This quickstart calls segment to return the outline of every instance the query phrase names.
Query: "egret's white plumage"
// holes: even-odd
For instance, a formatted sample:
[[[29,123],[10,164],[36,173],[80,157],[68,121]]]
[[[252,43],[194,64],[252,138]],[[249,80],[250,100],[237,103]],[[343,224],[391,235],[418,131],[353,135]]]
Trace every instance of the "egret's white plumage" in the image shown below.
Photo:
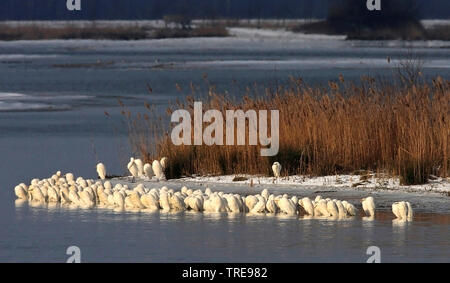
[[[139,192],[134,190],[132,191],[131,191],[128,197],[129,197],[131,203],[133,208],[137,209],[141,209],[146,207],[141,203],[141,196]]]
[[[397,202],[394,202],[392,205],[392,211],[395,216],[397,219],[401,219],[401,216],[402,218],[399,208],[399,204],[401,203]]]
[[[413,210],[411,205],[410,202],[406,202],[407,210],[408,208],[407,219],[409,221],[413,221]]]
[[[281,212],[288,215],[295,215],[296,213],[296,207],[292,200],[287,198],[288,197],[282,197],[279,201],[279,207]]]
[[[68,182],[73,182],[74,180],[74,175],[71,173],[66,173],[65,177],[67,182],[70,183]]]
[[[60,199],[62,204],[69,204],[71,202],[69,198],[69,192],[68,188],[64,187],[65,188],[61,188],[60,193],[59,191]]]
[[[105,190],[108,189],[108,190],[112,190],[112,183],[111,185],[110,181],[105,181],[103,187],[104,185]]]
[[[165,211],[170,211],[170,205],[168,193],[165,191],[161,191],[160,194],[159,203],[161,208]]]
[[[50,187],[49,187],[47,191],[48,195],[48,200],[49,202],[58,203],[60,200],[59,195],[55,189],[56,188]]]
[[[97,172],[100,179],[103,180],[106,178],[106,168],[104,164],[102,163],[98,163],[96,167]]]
[[[245,198],[245,205],[247,212],[250,212],[256,204],[258,201],[257,197],[252,195],[250,195]]]
[[[262,193],[261,191],[261,196],[264,197],[266,201],[269,199],[269,193],[268,189],[263,189]]]
[[[327,202],[327,210],[329,214],[333,217],[337,217],[339,216],[339,212],[336,204],[334,201],[331,200]]]
[[[179,196],[179,195],[175,194],[171,196],[169,200],[171,209],[178,211],[182,211],[186,209],[183,199]]]
[[[393,213],[399,221],[412,221],[413,217],[413,212],[410,202],[401,201],[399,202],[394,202],[392,205],[392,211]]]
[[[113,196],[114,204],[120,208],[124,208],[125,204],[125,199],[122,193],[118,192],[120,191],[115,191],[113,194]]]
[[[154,210],[158,210],[160,208],[159,206],[159,202],[155,195],[150,193],[149,193],[141,196],[141,203],[148,209]]]
[[[131,174],[131,176],[136,177],[138,177],[138,169],[136,164],[134,158],[130,158],[130,162],[127,164],[127,168]]]
[[[15,187],[15,195],[16,195],[18,199],[27,200],[28,198],[28,191],[21,186],[20,187],[19,185]]]
[[[352,204],[346,201],[342,201],[342,204],[346,210],[347,214],[348,215],[352,216],[356,216],[357,215],[357,211],[356,207]]]
[[[362,198],[362,207],[364,211],[367,216],[374,216],[375,214],[375,203],[373,197]]]
[[[255,204],[250,212],[253,213],[263,213],[265,212],[266,204],[264,197],[260,196],[257,196],[257,199],[259,201]]]
[[[339,200],[335,201],[335,202],[338,209],[339,217],[342,218],[347,216],[347,211],[340,200]]]
[[[80,196],[79,198],[78,192],[75,187],[71,187],[70,191],[69,192],[69,199],[72,204],[76,205],[80,205],[81,201]]]
[[[153,171],[152,166],[148,163],[147,162],[144,166],[144,170],[145,176],[146,176],[151,179],[153,176]]]
[[[314,216],[314,207],[312,201],[307,197],[303,197],[299,202],[301,203],[299,203],[303,208],[308,215],[313,216]]]
[[[280,163],[278,162],[274,162],[272,166],[272,170],[275,178],[276,176],[276,178],[280,177],[282,167]]]
[[[320,199],[320,200],[317,204],[318,213],[316,213],[316,210],[314,214],[318,216],[322,216],[327,217],[331,216],[329,212],[328,211],[327,201],[323,199]]]
[[[266,204],[266,209],[268,212],[269,213],[276,213],[278,212],[278,208],[273,198],[273,197],[268,196],[270,197],[269,198]]]
[[[154,160],[152,164],[152,168],[153,172],[155,175],[157,179],[161,180],[165,179],[165,175],[163,171],[163,168],[158,160]]]
[[[227,201],[227,204],[231,212],[236,213],[240,212],[240,208],[239,203],[237,199],[234,195],[226,195],[225,197]]]
[[[135,163],[138,171],[138,175],[139,177],[143,177],[144,175],[144,165],[141,159],[135,159]]]

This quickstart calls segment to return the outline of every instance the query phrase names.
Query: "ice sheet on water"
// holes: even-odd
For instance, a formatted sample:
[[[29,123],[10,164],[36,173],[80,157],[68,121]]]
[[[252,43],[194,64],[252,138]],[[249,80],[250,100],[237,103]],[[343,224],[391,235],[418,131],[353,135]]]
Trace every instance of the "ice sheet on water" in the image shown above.
[[[39,54],[0,54],[0,60],[6,61],[7,60],[12,60],[31,59],[35,59],[54,58],[59,56],[55,54],[39,55],[41,54]]]
[[[0,112],[24,111],[49,111],[66,110],[70,109],[70,105],[55,105],[40,103],[34,103],[12,102],[8,102],[0,101]]]
[[[87,100],[92,98],[91,96],[81,95],[66,95],[44,94],[33,94],[35,95],[10,92],[0,92],[0,112],[15,111],[56,111],[67,110],[71,109],[71,105],[67,104],[70,102],[82,100]]]

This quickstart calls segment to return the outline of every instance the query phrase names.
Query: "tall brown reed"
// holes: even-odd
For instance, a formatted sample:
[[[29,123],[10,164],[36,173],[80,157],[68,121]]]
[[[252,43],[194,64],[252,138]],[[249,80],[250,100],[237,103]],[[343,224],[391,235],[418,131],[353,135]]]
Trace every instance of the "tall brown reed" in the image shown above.
[[[150,117],[140,113],[136,116],[124,111],[129,127],[130,141],[134,149],[147,161],[166,155],[170,161],[170,165],[166,172],[169,177],[197,174],[258,174],[269,175],[272,162],[279,161],[283,167],[283,174],[325,175],[354,172],[358,170],[368,170],[387,173],[400,176],[403,184],[424,184],[432,174],[447,177],[450,172],[450,82],[439,77],[435,79],[431,83],[419,82],[399,84],[363,77],[360,83],[347,83],[342,76],[335,82],[330,82],[328,87],[311,87],[304,84],[301,79],[292,78],[289,85],[267,90],[261,95],[246,95],[240,101],[217,92],[211,87],[208,98],[203,100],[203,111],[214,109],[220,110],[225,115],[225,110],[279,110],[280,116],[279,140],[280,148],[278,155],[273,157],[260,157],[260,146],[176,146],[171,143],[169,128],[155,127],[155,120],[162,117]],[[185,101],[174,103],[166,113],[170,114],[174,109],[186,109],[193,115],[193,97],[187,97]],[[154,113],[148,105],[149,113]]]

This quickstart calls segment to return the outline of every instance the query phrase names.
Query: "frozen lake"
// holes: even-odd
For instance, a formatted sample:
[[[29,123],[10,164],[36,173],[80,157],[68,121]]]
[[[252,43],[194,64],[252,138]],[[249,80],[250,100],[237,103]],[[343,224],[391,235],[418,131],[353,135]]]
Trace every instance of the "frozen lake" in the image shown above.
[[[88,211],[15,206],[13,191],[15,185],[35,177],[44,178],[59,170],[69,171],[85,177],[95,177],[95,164],[100,160],[106,164],[110,174],[121,174],[129,154],[124,128],[120,123],[118,98],[135,111],[143,108],[143,102],[155,103],[157,111],[164,111],[169,103],[190,93],[189,86],[191,82],[203,89],[207,88],[203,76],[220,89],[236,96],[242,95],[247,85],[272,86],[289,81],[289,76],[300,76],[309,84],[323,83],[342,74],[348,80],[356,80],[362,75],[391,77],[398,59],[411,49],[424,59],[424,75],[428,78],[438,75],[450,79],[450,44],[446,42],[372,42],[346,41],[338,37],[293,35],[285,32],[262,31],[254,32],[244,29],[233,29],[233,38],[148,40],[142,41],[40,41],[0,42],[0,151],[1,155],[0,220],[0,261],[66,261],[65,249],[73,244],[81,247],[84,261],[290,261],[366,261],[366,248],[371,245],[380,246],[385,261],[449,261],[450,248],[449,201],[444,195],[436,202],[445,209],[419,211],[418,220],[405,226],[396,226],[388,216],[368,222],[358,218],[348,221],[311,220],[262,216],[241,216],[195,214],[191,213],[173,214],[118,213],[101,210]],[[105,111],[111,114],[113,123],[104,116]],[[146,83],[152,87],[153,93],[148,93]],[[175,84],[181,85],[182,93],[176,89]],[[392,57],[391,64],[385,59]]]

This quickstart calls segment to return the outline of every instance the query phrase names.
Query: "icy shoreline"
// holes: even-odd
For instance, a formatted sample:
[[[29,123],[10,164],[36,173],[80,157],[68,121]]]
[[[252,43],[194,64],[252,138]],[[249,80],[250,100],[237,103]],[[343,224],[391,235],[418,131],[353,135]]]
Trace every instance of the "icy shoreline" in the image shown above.
[[[317,177],[297,176],[289,176],[276,179],[272,177],[241,175],[228,175],[226,176],[200,177],[186,177],[179,180],[194,182],[203,182],[227,184],[246,184],[251,185],[260,184],[287,185],[303,187],[324,187],[347,188],[383,190],[389,190],[409,192],[428,192],[450,194],[450,179],[435,178],[426,184],[421,185],[401,186],[399,178],[385,177],[376,177],[372,175],[367,177],[360,175],[346,175],[324,176]],[[235,181],[236,176],[246,180]]]

